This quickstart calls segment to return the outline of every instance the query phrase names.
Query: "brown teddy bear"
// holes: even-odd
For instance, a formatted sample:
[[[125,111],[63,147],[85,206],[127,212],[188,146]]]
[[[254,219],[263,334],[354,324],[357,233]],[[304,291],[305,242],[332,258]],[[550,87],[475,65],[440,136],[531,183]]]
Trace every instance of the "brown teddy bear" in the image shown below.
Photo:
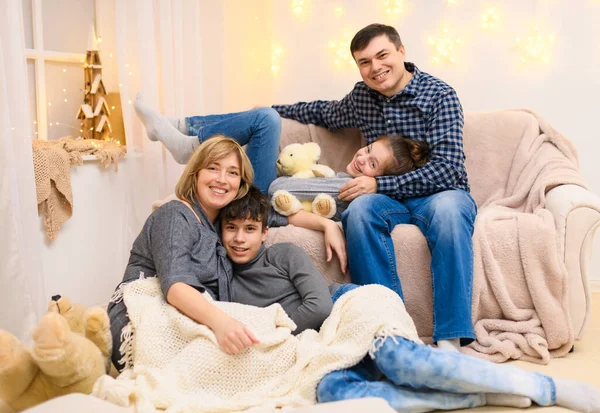
[[[95,381],[101,376],[108,373],[111,365],[110,356],[112,349],[112,341],[109,325],[109,319],[106,311],[100,308],[85,309],[82,305],[72,304],[66,297],[54,296],[48,307],[48,312],[42,319],[32,334],[34,342],[33,350],[27,349],[13,334],[0,329],[0,399],[15,411],[21,411],[55,397],[71,393],[91,393]]]

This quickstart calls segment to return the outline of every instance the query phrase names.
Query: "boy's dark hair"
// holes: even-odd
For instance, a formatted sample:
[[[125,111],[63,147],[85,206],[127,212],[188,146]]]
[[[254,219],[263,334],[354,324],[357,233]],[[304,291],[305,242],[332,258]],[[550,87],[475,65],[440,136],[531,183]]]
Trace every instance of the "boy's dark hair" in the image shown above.
[[[402,44],[400,36],[394,27],[382,24],[371,24],[365,27],[355,34],[350,44],[350,50],[353,57],[355,52],[365,49],[372,39],[385,34],[391,43],[392,42],[398,50]]]
[[[248,193],[243,197],[233,201],[220,210],[220,216],[221,222],[226,222],[241,219],[249,219],[257,221],[262,221],[262,229],[264,230],[267,226],[271,205],[269,200],[253,183],[249,188]]]
[[[383,135],[376,140],[380,141],[391,149],[396,162],[385,166],[384,175],[401,175],[421,167],[430,161],[430,147],[426,142],[402,137],[397,135]]]

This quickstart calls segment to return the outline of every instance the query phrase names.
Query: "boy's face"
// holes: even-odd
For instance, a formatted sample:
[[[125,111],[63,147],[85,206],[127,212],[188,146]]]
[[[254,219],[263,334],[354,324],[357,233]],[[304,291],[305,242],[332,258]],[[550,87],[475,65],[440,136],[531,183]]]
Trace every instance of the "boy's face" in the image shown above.
[[[262,244],[266,238],[268,227],[263,228],[261,220],[245,219],[237,219],[237,220],[222,222],[222,242],[231,261],[237,264],[244,264],[250,262],[258,253]]]

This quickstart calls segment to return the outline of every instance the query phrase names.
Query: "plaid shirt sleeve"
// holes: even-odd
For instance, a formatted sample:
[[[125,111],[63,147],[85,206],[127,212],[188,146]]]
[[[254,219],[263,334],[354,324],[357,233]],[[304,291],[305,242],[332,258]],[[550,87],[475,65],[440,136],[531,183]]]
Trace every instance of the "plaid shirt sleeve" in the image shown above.
[[[378,193],[384,194],[396,199],[423,196],[444,190],[456,188],[459,181],[467,173],[464,164],[465,158],[463,148],[463,130],[464,120],[462,107],[455,91],[452,90],[440,97],[434,105],[427,122],[427,130],[426,141],[431,149],[431,159],[427,164],[416,170],[400,176],[387,176],[377,177]]]
[[[301,102],[289,105],[273,105],[272,108],[276,110],[282,117],[295,120],[305,124],[314,124],[319,126],[323,126],[330,130],[357,127],[355,120],[357,116],[353,115],[352,92],[339,101],[326,101],[320,100],[309,102]]]

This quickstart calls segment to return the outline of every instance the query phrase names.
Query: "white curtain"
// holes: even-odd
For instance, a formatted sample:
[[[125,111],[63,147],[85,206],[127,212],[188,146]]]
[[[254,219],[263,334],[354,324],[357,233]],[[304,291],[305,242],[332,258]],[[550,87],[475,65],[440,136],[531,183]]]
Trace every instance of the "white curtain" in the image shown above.
[[[42,232],[39,227],[33,169],[31,142],[32,137],[28,99],[27,69],[24,54],[24,36],[21,4],[21,0],[4,0],[0,17],[0,300],[3,309],[0,313],[0,328],[10,331],[23,341],[30,344],[30,331],[45,311],[45,296],[41,260],[41,240]]]
[[[183,167],[176,163],[160,142],[151,142],[147,137],[143,125],[135,115],[133,104],[137,92],[141,91],[147,104],[169,116],[182,117],[201,113],[201,79],[199,19],[200,15],[200,0],[133,0],[129,1],[115,1],[115,25],[116,55],[128,154],[127,167],[130,178],[128,211],[125,240],[131,245],[148,215],[151,203],[172,194]]]

